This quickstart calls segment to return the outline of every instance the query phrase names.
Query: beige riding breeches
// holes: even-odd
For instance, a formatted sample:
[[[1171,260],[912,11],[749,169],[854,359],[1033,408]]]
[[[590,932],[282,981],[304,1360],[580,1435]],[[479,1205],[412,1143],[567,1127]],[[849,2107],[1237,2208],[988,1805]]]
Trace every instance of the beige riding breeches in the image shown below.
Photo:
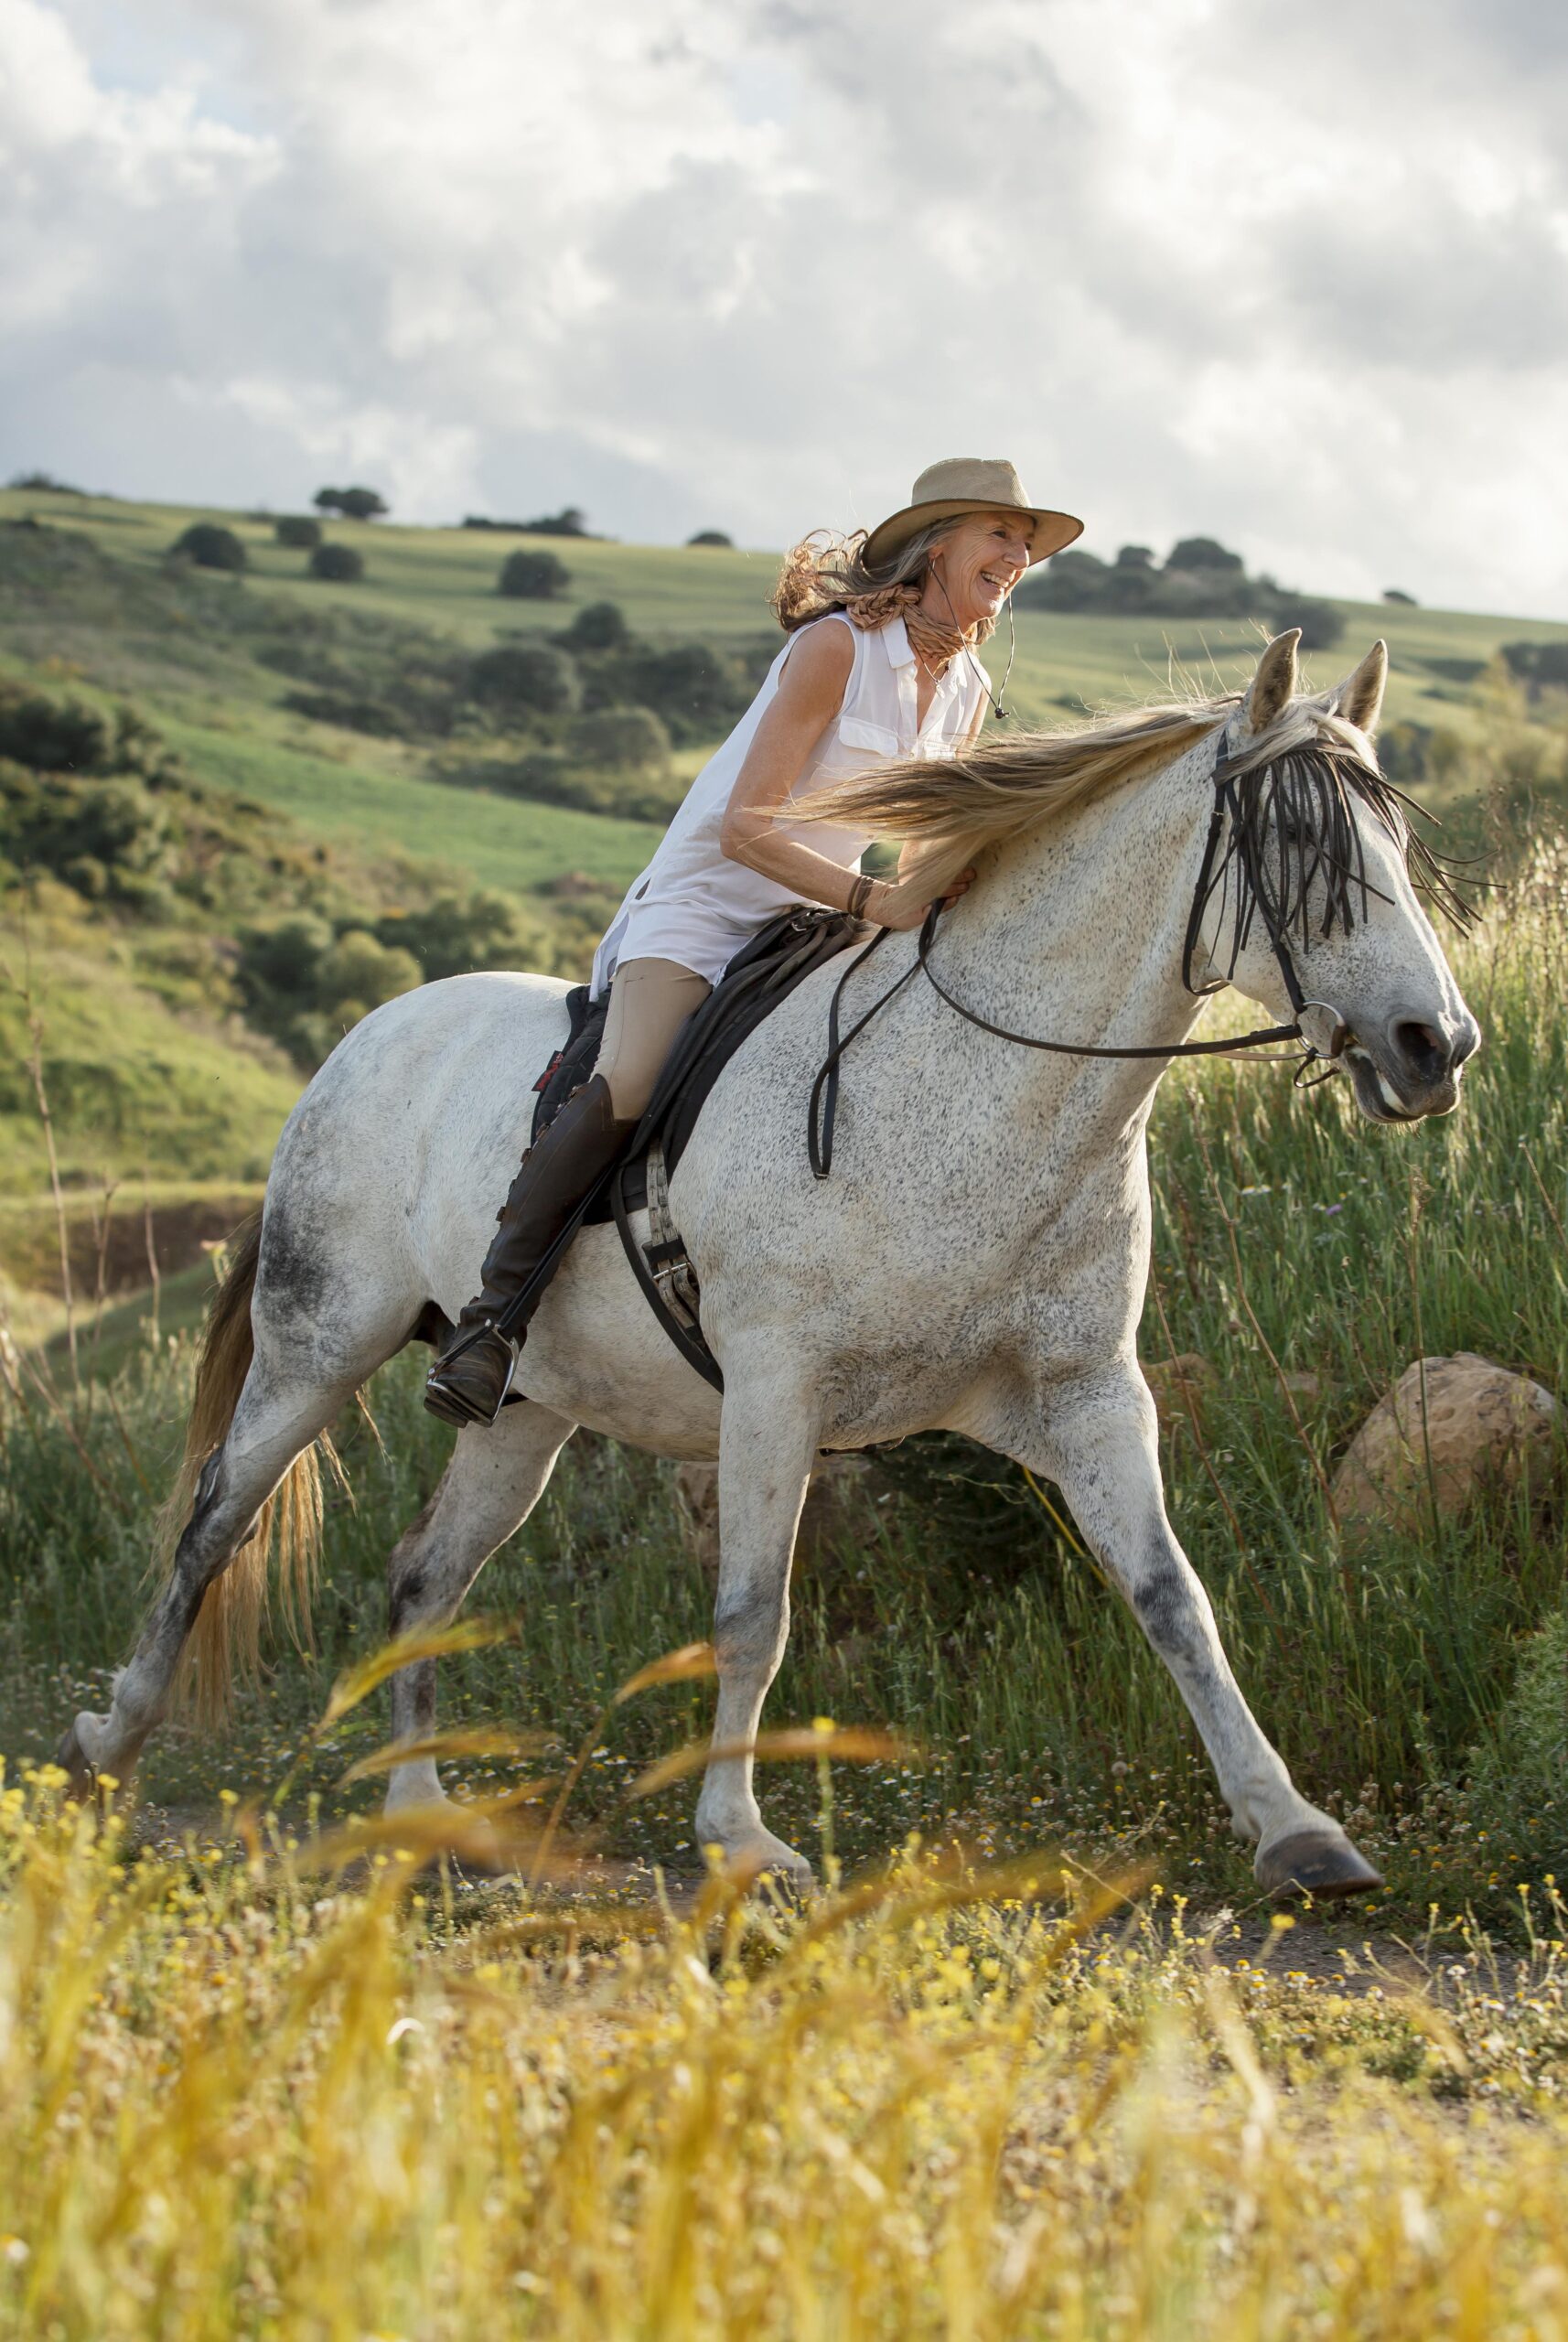
[[[607,1082],[617,1122],[639,1120],[648,1104],[659,1075],[688,1019],[708,996],[712,987],[704,978],[677,962],[645,956],[619,963],[612,980],[605,1032],[594,1071]]]

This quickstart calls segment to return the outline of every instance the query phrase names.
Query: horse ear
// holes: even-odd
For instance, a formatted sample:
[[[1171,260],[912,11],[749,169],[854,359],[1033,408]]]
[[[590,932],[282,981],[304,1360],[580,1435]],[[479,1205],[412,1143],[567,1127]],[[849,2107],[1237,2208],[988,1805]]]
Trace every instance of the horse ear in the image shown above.
[[[1256,736],[1268,729],[1277,719],[1295,693],[1298,677],[1296,652],[1302,632],[1298,627],[1279,635],[1267,645],[1245,698],[1243,714],[1247,729]]]
[[[1374,734],[1380,719],[1389,667],[1387,644],[1380,639],[1357,668],[1337,687],[1332,703],[1334,712],[1369,736]]]

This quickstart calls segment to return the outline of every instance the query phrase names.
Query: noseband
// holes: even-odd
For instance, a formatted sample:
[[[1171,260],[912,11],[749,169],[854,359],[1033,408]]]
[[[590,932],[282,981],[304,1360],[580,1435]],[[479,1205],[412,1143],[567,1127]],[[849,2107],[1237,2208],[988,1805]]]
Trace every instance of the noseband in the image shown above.
[[[1207,908],[1223,881],[1231,854],[1241,860],[1251,901],[1260,912],[1295,1020],[1226,1039],[1122,1047],[1069,1043],[1023,1034],[993,1023],[955,998],[931,968],[929,959],[944,904],[933,902],[920,929],[916,960],[848,1030],[840,1035],[840,1007],[844,986],[892,930],[880,928],[841,975],[829,1007],[828,1051],[813,1082],[808,1111],[808,1153],[814,1176],[824,1180],[831,1171],[840,1065],[844,1050],[912,978],[921,972],[942,1001],[966,1022],[997,1039],[1036,1051],[1086,1058],[1133,1060],[1230,1055],[1283,1042],[1303,1042],[1295,1086],[1313,1086],[1337,1073],[1341,1054],[1354,1036],[1336,1005],[1304,994],[1279,911],[1262,878],[1259,841],[1253,824],[1244,819],[1235,787],[1239,761],[1227,757],[1221,738],[1213,774],[1213,802],[1207,839],[1186,930],[1182,972],[1187,991],[1199,999],[1222,989],[1230,980],[1246,929],[1239,918],[1230,973],[1202,984],[1192,982]],[[1325,1052],[1307,1041],[1299,1020],[1305,1011],[1320,1007],[1334,1020],[1329,1047]],[[1326,1069],[1304,1084],[1302,1076],[1318,1060]],[[1219,853],[1230,822],[1227,854]]]

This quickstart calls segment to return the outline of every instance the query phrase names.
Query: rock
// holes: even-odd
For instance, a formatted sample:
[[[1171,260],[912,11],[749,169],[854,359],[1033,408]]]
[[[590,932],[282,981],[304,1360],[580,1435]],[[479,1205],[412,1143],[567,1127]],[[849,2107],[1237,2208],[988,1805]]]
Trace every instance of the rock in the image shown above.
[[[1473,1352],[1418,1360],[1404,1371],[1393,1391],[1378,1403],[1352,1442],[1332,1486],[1342,1531],[1353,1538],[1380,1525],[1417,1531],[1425,1520],[1432,1495],[1444,1513],[1458,1513],[1485,1485],[1515,1486],[1526,1472],[1545,1466],[1557,1414],[1556,1399],[1541,1386]]]
[[[1144,1364],[1143,1370],[1154,1399],[1161,1430],[1167,1431],[1179,1426],[1190,1427],[1194,1409],[1200,1415],[1219,1385],[1219,1377],[1208,1361],[1197,1353],[1180,1353],[1162,1362]]]
[[[1314,1371],[1283,1370],[1279,1379],[1300,1412],[1313,1408],[1320,1403],[1323,1393],[1322,1379]]]
[[[861,1455],[851,1454],[821,1458],[812,1473],[797,1536],[791,1575],[857,1554],[865,1542],[865,1502],[876,1492],[877,1476],[873,1460]],[[694,1462],[682,1464],[676,1474],[676,1493],[684,1516],[689,1548],[706,1577],[716,1582],[719,1559],[718,1474],[716,1464]]]

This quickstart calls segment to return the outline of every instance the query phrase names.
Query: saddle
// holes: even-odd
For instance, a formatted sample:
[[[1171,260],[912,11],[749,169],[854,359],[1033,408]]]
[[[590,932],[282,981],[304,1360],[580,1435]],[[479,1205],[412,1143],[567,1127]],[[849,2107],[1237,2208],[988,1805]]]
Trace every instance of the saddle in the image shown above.
[[[701,1331],[698,1283],[669,1211],[668,1187],[717,1078],[742,1043],[806,976],[865,937],[867,929],[850,914],[797,906],[770,920],[729,965],[720,982],[683,1030],[658,1080],[648,1107],[622,1155],[585,1198],[532,1282],[538,1287],[552,1276],[580,1226],[615,1220],[633,1272],[661,1326],[682,1357],[716,1389],[723,1390],[723,1375]],[[536,1139],[570,1096],[590,1077],[602,1043],[608,997],[591,1003],[586,985],[567,994],[568,1036],[537,1080],[532,1138]],[[646,1207],[650,1216],[650,1240],[639,1243],[629,1216]]]

